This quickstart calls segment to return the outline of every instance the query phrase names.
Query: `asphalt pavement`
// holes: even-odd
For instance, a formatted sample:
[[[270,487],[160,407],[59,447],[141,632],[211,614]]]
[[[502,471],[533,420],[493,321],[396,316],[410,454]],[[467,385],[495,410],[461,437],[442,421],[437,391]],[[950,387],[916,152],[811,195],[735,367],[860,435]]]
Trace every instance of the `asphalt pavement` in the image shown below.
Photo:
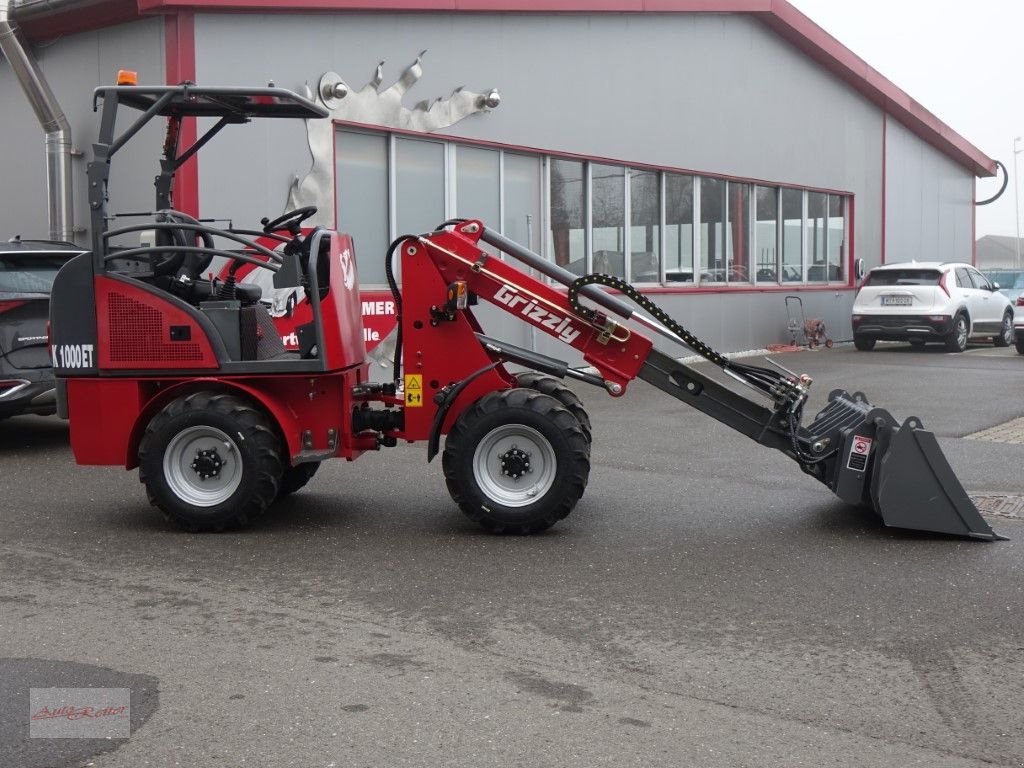
[[[987,518],[1009,541],[983,543],[884,528],[871,513],[845,505],[788,460],[637,381],[621,399],[580,388],[595,429],[589,490],[569,519],[535,537],[495,537],[481,532],[450,502],[438,463],[426,464],[424,445],[400,446],[359,460],[327,463],[309,485],[246,531],[203,536],[179,533],[150,508],[134,471],[74,466],[64,424],[55,418],[18,417],[0,426],[0,766],[126,768],[149,766],[702,766],[1024,766],[1024,520],[1010,515]],[[1024,416],[1024,358],[1011,350],[976,347],[961,355],[889,344],[863,354],[843,344],[834,349],[774,355],[781,364],[814,377],[812,413],[835,387],[860,392],[898,417],[918,416],[934,433],[969,494],[1024,496],[1024,445],[966,437]],[[29,739],[28,688],[104,686],[132,690],[129,739]]]

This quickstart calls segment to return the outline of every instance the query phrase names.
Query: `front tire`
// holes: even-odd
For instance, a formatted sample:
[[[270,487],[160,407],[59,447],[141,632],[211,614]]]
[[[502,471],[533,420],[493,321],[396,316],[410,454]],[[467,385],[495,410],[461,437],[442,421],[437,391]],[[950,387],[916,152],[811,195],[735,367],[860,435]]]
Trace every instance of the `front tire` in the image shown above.
[[[856,349],[860,351],[870,351],[874,349],[876,343],[875,339],[863,336],[858,336],[854,335],[854,344]]]
[[[586,437],[588,444],[592,443],[592,425],[588,414],[578,396],[568,387],[554,377],[531,371],[520,373],[515,376],[518,387],[532,389],[555,398],[577,419]]]
[[[266,415],[236,396],[211,392],[199,392],[171,402],[151,420],[141,441],[138,456],[140,481],[144,483],[151,503],[158,507],[169,521],[188,531],[216,531],[243,526],[264,512],[277,495],[283,471],[280,441]]]
[[[315,474],[320,465],[320,462],[306,462],[294,466],[290,466],[285,469],[282,476],[277,496],[281,498],[296,492],[306,485]]]
[[[1014,337],[1012,312],[1006,311],[1003,316],[999,335],[993,337],[993,342],[996,347],[1008,347],[1012,342]]]
[[[490,393],[479,399],[459,416],[447,438],[443,458],[444,474],[450,495],[468,517],[492,533],[531,534],[545,530],[569,514],[584,492],[589,476],[589,446],[579,420],[554,397],[524,387]]]
[[[966,350],[969,331],[967,316],[961,313],[954,318],[952,331],[944,338],[944,344],[947,351],[959,353]]]

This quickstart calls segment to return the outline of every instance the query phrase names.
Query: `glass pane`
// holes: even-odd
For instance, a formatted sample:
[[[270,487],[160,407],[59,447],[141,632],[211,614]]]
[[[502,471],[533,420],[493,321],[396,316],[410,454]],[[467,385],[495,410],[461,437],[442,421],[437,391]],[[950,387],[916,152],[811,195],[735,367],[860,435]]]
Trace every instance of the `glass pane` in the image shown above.
[[[655,171],[630,170],[631,229],[630,234],[631,264],[631,282],[660,282],[659,260],[660,246],[660,229],[661,209],[659,173]]]
[[[401,138],[396,140],[396,176],[397,226],[399,234],[415,234],[429,232],[445,220],[444,145],[440,143]]]
[[[623,167],[591,164],[593,248],[593,271],[625,278],[624,254],[625,250],[625,179]]]
[[[581,275],[586,272],[585,255],[585,200],[584,167],[582,162],[552,158],[550,163],[551,171],[550,217],[551,223],[549,250],[557,264]]]
[[[506,153],[504,157],[504,190],[505,206],[502,232],[508,238],[536,252],[540,251],[539,234],[541,195],[541,165],[540,158]]]
[[[802,261],[802,218],[803,194],[801,190],[783,188],[782,194],[783,241],[782,268],[784,282],[799,282],[803,280]]]
[[[66,254],[43,255],[38,253],[30,255],[14,253],[0,254],[0,292],[27,293],[36,293],[47,294],[51,292],[53,282],[59,270],[74,254],[70,252]]]
[[[807,219],[809,256],[808,281],[823,281],[827,279],[827,259],[825,247],[826,229],[826,215],[827,195],[819,192],[808,192],[808,221]]]
[[[709,282],[724,282],[726,271],[725,257],[726,247],[726,205],[725,201],[726,181],[710,178],[701,178],[701,205],[700,228],[701,236],[701,280]]]
[[[755,280],[759,282],[777,282],[779,273],[777,246],[778,231],[778,189],[773,187],[765,187],[757,186],[756,191],[756,217],[754,238]]]
[[[456,216],[481,220],[489,228],[500,229],[499,212],[499,151],[459,146],[456,151]]]
[[[727,229],[726,266],[725,277],[728,282],[749,282],[749,257],[750,185],[728,182],[727,189],[728,208],[727,213]]]
[[[693,201],[694,181],[692,176],[666,173],[666,278],[667,282],[693,282]]]
[[[839,195],[829,195],[829,202],[827,244],[829,272],[828,279],[832,281],[842,280],[845,249],[845,230],[843,197]]]
[[[336,135],[336,189],[337,219],[340,230],[351,235],[354,241],[359,278],[362,285],[381,285],[386,284],[384,258],[389,242],[388,211],[388,165],[387,136],[340,131]]]

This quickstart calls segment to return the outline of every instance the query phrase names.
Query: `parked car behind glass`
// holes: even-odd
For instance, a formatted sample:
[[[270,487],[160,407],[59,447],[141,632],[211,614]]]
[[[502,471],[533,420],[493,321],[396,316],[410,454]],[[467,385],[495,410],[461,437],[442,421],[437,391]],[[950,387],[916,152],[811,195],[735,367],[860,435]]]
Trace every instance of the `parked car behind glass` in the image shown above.
[[[1011,302],[1016,302],[1017,298],[1024,293],[1024,270],[984,270],[983,273],[990,282],[998,285],[998,290],[1006,295]]]
[[[44,241],[24,241],[16,238],[6,243],[0,243],[0,418],[25,413],[48,415],[56,412],[55,382],[48,348],[47,329],[50,293],[53,281],[60,267],[83,250],[73,244]]]
[[[872,349],[877,340],[907,341],[913,345],[922,345],[928,342],[942,342],[948,351],[961,352],[966,348],[968,339],[991,339],[996,346],[1008,346],[1013,339],[1014,307],[1008,298],[1002,293],[973,266],[962,263],[910,262],[883,265],[872,269],[867,275],[854,301],[852,319],[855,347],[864,351]]]

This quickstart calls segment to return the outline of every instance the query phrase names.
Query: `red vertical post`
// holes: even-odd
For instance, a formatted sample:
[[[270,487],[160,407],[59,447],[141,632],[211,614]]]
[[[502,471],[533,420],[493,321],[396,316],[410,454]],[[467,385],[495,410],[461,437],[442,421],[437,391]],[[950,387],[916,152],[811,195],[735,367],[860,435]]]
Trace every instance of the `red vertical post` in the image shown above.
[[[165,16],[164,25],[166,80],[167,85],[177,85],[186,80],[194,82],[196,74],[195,57],[194,14],[189,11],[179,11]],[[174,205],[176,209],[193,216],[198,216],[199,211],[198,188],[198,156],[193,156],[177,172],[173,189]],[[197,138],[196,118],[186,118],[181,121],[180,146],[189,147]]]

